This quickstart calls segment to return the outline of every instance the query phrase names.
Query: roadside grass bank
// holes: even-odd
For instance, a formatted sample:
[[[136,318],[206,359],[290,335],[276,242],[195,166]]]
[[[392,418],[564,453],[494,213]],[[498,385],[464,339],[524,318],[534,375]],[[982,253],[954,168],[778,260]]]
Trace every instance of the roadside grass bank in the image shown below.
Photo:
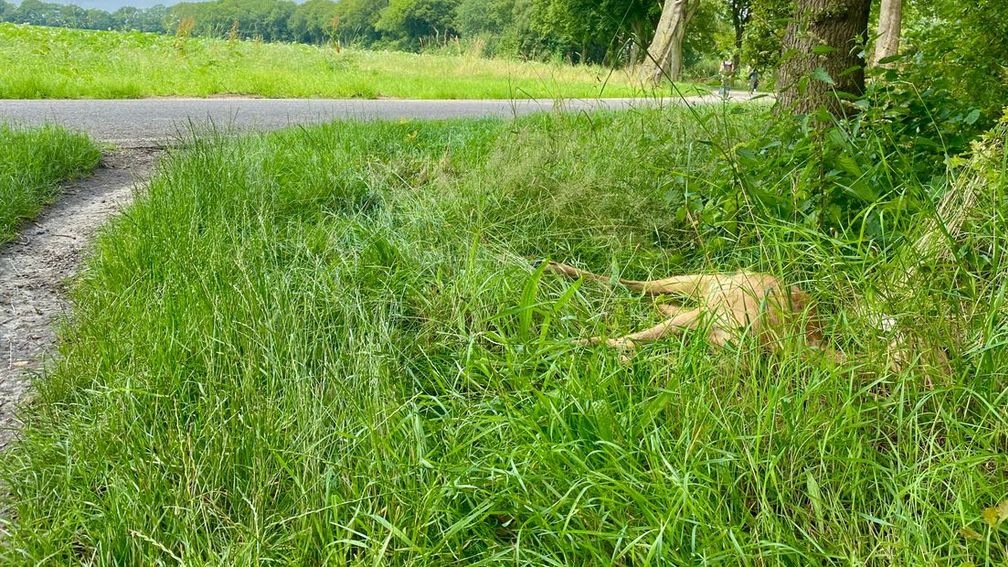
[[[33,129],[23,129],[0,124],[0,244],[14,238],[18,224],[22,221],[33,217],[59,193],[59,183],[88,173],[98,165],[101,157],[100,150],[87,136],[70,132],[57,126],[49,126]]]
[[[886,306],[922,345],[953,345],[948,376],[918,360],[902,371],[888,370],[884,337],[856,301],[891,273],[903,241],[818,230],[771,196],[801,196],[802,164],[749,178],[741,192],[730,156],[770,156],[747,149],[764,141],[768,111],[729,107],[701,109],[698,121],[684,109],[535,117],[506,121],[340,123],[218,142],[196,142],[164,159],[146,194],[104,232],[75,294],[76,318],[62,333],[62,356],[24,412],[23,439],[0,459],[13,522],[0,544],[6,561],[67,563],[358,564],[516,563],[541,565],[678,563],[996,563],[1005,560],[1006,531],[980,519],[1008,493],[1005,340],[1003,251],[981,270],[966,261],[934,262]],[[725,351],[710,350],[698,332],[645,347],[626,365],[608,348],[576,348],[571,338],[637,329],[655,318],[650,307],[626,292],[541,275],[530,262],[543,256],[637,279],[702,270],[764,269],[801,284],[820,303],[830,336],[852,359],[840,366],[805,355],[798,344],[779,355],[760,356],[748,340]],[[976,247],[1001,233],[1004,216],[980,215],[965,232]],[[904,203],[926,187],[896,174],[886,198]],[[924,217],[910,216],[898,222],[912,231]],[[928,195],[954,182],[937,178]]]
[[[280,98],[364,98],[473,99],[629,97],[671,93],[646,91],[635,86],[627,73],[599,67],[552,64],[463,56],[343,49],[295,44],[281,44],[201,38],[178,39],[170,36],[138,32],[88,31],[0,23],[0,98],[99,98],[104,99],[179,96],[247,95]]]

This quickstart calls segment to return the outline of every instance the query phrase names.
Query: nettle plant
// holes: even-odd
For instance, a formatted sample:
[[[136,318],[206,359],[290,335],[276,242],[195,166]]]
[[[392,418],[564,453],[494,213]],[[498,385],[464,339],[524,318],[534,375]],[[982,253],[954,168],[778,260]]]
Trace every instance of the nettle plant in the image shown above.
[[[750,227],[784,221],[830,235],[846,234],[852,237],[882,243],[896,237],[929,198],[921,183],[903,183],[908,179],[930,179],[934,176],[927,170],[914,171],[914,160],[892,144],[883,128],[882,132],[864,116],[845,120],[819,115],[795,118],[767,114],[765,125],[748,139],[718,148],[720,171],[702,192],[682,190],[691,180],[681,179],[668,191],[667,202],[676,212],[676,216],[702,234],[707,250],[717,250],[720,246],[760,238]]]
[[[682,217],[698,219],[698,225],[708,231],[712,240],[734,241],[759,237],[744,226],[769,221],[796,223],[827,235],[844,237],[884,247],[903,238],[915,216],[932,208],[936,198],[946,189],[955,156],[968,155],[984,121],[980,111],[962,104],[942,104],[943,98],[936,93],[921,95],[909,104],[899,103],[913,85],[896,81],[877,81],[864,96],[850,102],[855,111],[845,118],[836,117],[823,110],[805,116],[765,115],[766,125],[748,139],[720,150],[723,163],[718,180],[709,192],[701,195],[674,195],[669,201]]]

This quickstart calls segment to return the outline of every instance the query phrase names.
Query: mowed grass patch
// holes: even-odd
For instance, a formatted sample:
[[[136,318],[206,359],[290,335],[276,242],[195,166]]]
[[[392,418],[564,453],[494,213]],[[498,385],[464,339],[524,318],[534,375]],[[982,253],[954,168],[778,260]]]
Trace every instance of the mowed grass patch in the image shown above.
[[[87,31],[0,23],[0,98],[132,98],[162,96],[248,95],[281,98],[333,97],[342,98],[496,99],[578,97],[586,98],[636,96],[642,94],[628,74],[599,67],[537,63],[477,57],[345,49],[294,44],[278,44],[198,38],[179,40],[170,36],[136,32]]]
[[[575,348],[572,338],[636,328],[654,320],[649,306],[627,293],[537,273],[530,260],[547,256],[630,278],[745,265],[801,281],[822,303],[839,347],[879,348],[881,339],[855,333],[860,315],[845,304],[877,258],[867,249],[862,258],[796,225],[763,227],[759,244],[706,253],[692,221],[667,206],[670,192],[705,192],[727,173],[709,139],[730,147],[764,128],[762,110],[734,114],[712,133],[676,110],[447,123],[344,123],[214,143],[200,142],[165,159],[145,195],[102,234],[87,274],[76,290],[77,316],[62,334],[63,359],[37,385],[20,443],[3,454],[2,471],[14,522],[0,544],[10,562],[245,564],[535,564],[854,563],[1003,562],[1006,534],[981,522],[981,511],[1008,493],[1003,348],[960,355],[952,377],[933,383],[919,367],[891,373],[878,351],[857,352],[850,364],[838,367],[795,350],[762,358],[745,343],[725,352],[711,350],[697,333],[645,347],[628,365],[607,348]],[[1008,331],[994,316],[1003,307],[988,303],[961,324],[998,344]],[[931,272],[916,292],[940,297],[944,275]],[[915,296],[897,307],[910,315],[928,310]],[[933,332],[942,333],[961,322],[933,320]]]
[[[58,194],[60,182],[88,173],[99,163],[101,155],[97,146],[86,135],[73,133],[56,126],[49,126],[33,129],[16,128],[0,124],[0,243],[8,241],[15,236],[18,225],[22,220],[33,217]]]

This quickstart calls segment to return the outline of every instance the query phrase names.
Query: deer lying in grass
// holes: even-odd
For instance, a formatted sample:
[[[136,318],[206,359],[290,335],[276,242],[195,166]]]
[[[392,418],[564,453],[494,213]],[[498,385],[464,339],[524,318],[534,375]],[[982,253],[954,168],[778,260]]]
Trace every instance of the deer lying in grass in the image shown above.
[[[807,345],[839,362],[844,355],[825,346],[815,307],[811,303],[810,296],[796,286],[786,286],[775,276],[744,271],[731,274],[704,274],[679,276],[649,281],[619,280],[620,284],[631,290],[651,296],[674,295],[687,298],[696,303],[695,307],[657,303],[656,308],[668,318],[656,326],[618,338],[605,339],[599,336],[577,342],[582,345],[607,344],[625,353],[634,350],[638,344],[656,340],[707,324],[709,342],[720,347],[748,332],[757,338],[761,347],[771,351],[779,351],[788,337],[801,335]],[[582,278],[608,284],[610,279],[564,264],[549,262],[545,270],[574,279]]]

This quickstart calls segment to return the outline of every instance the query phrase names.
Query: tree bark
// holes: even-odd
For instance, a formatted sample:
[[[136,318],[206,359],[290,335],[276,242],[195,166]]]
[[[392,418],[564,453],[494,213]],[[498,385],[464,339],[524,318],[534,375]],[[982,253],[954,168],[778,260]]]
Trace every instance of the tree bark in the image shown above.
[[[879,16],[878,31],[878,38],[876,38],[873,64],[877,66],[881,64],[880,60],[897,55],[900,47],[902,14],[902,0],[882,0]]]
[[[677,80],[681,74],[683,57],[682,49],[687,25],[699,7],[701,0],[665,0],[662,15],[651,44],[645,56],[641,73],[642,80],[657,83],[664,77],[673,80]]]
[[[784,39],[784,51],[778,79],[781,90],[779,100],[782,109],[806,115],[822,107],[836,115],[842,115],[845,110],[837,95],[863,95],[865,84],[864,42],[867,36],[871,0],[795,0],[795,12]]]

